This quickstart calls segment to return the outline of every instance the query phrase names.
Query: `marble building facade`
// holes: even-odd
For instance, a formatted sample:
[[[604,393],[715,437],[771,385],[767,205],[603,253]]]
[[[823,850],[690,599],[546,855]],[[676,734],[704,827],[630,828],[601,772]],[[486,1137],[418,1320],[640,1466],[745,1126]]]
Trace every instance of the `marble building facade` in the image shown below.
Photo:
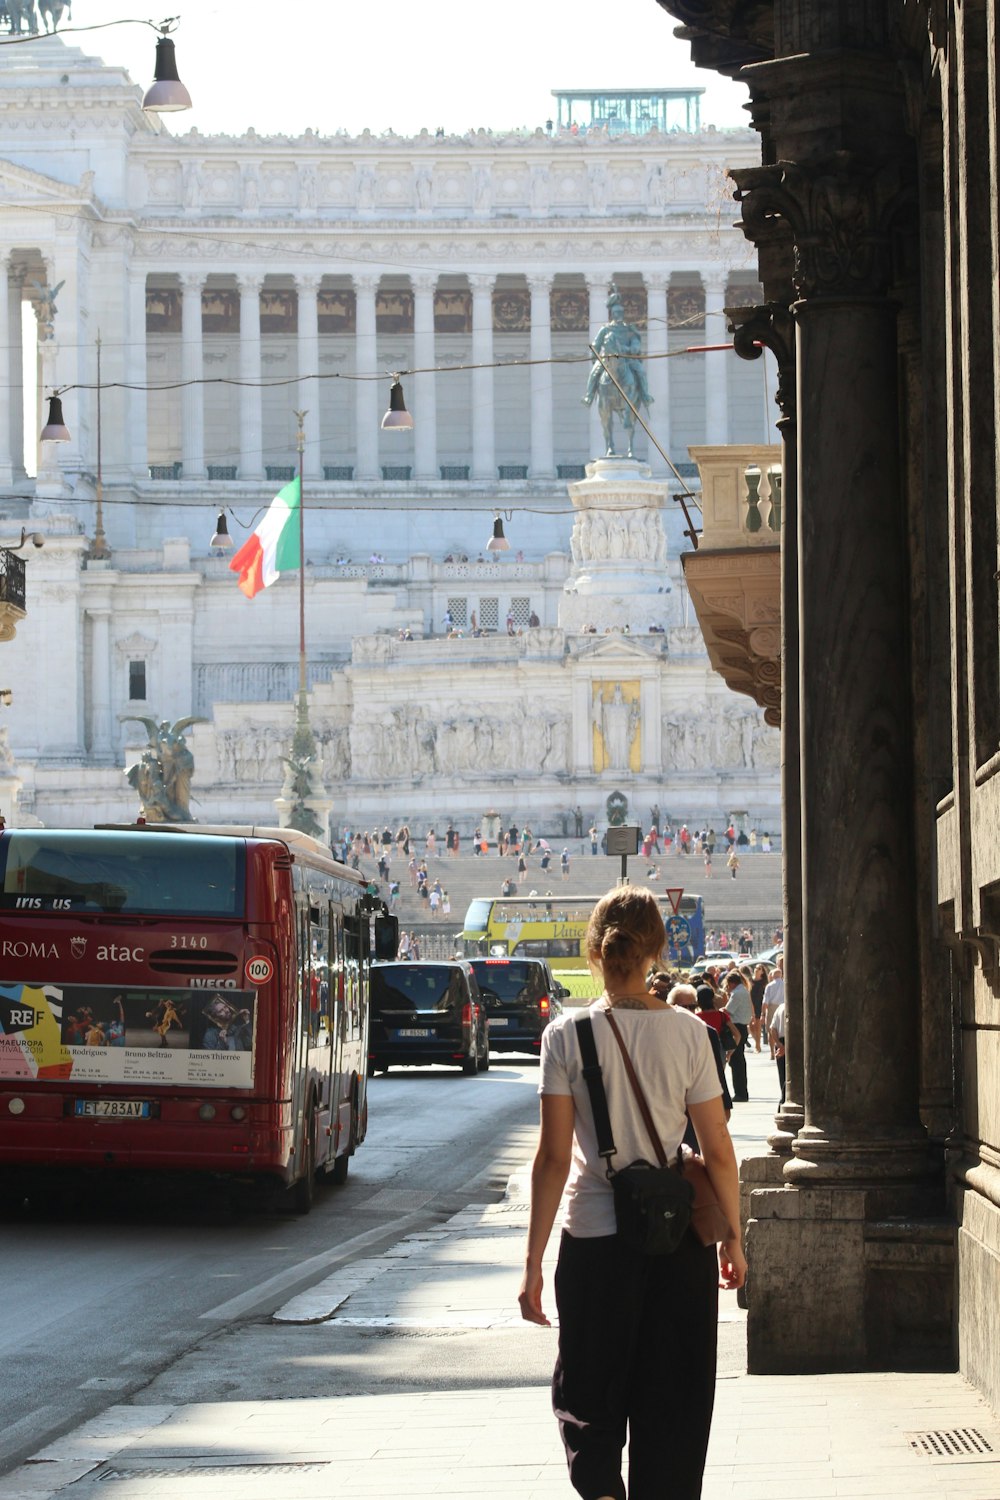
[[[755,153],[751,132],[549,132],[281,137],[173,135],[139,109],[140,92],[121,70],[51,37],[19,47],[0,81],[0,256],[6,272],[0,327],[10,399],[0,417],[0,544],[16,537],[28,518],[47,540],[29,566],[29,613],[3,654],[3,683],[14,695],[5,726],[21,787],[18,816],[77,823],[130,814],[132,801],[120,769],[139,737],[127,715],[205,716],[193,732],[198,817],[272,816],[296,678],[297,592],[288,579],[248,604],[208,542],[223,507],[237,545],[296,463],[294,410],[306,409],[307,597],[311,708],[338,817],[359,821],[387,808],[416,818],[437,807],[474,819],[484,798],[484,766],[516,788],[519,814],[576,803],[585,784],[596,812],[618,776],[687,816],[746,808],[777,819],[777,740],[751,701],[731,696],[712,676],[686,597],[678,556],[685,543],[676,490],[695,479],[688,444],[764,441],[771,418],[768,375],[723,353],[654,357],[726,340],[723,307],[760,297],[749,254],[720,228],[734,216],[722,168]],[[581,520],[570,492],[601,447],[597,414],[581,405],[590,337],[603,322],[612,278],[644,336],[653,431],[682,474],[678,480],[642,435],[636,452],[661,490],[652,570],[638,529],[624,546],[644,568],[643,600],[595,623],[635,634],[591,637],[574,585]],[[634,766],[599,766],[581,683],[646,683]],[[71,441],[36,448],[24,411],[60,388]],[[403,436],[378,429],[392,372],[401,369],[415,428]],[[512,551],[499,563],[484,551],[496,511],[504,513]],[[94,554],[98,429],[107,557]],[[446,614],[466,632],[473,617],[497,636],[440,640]]]

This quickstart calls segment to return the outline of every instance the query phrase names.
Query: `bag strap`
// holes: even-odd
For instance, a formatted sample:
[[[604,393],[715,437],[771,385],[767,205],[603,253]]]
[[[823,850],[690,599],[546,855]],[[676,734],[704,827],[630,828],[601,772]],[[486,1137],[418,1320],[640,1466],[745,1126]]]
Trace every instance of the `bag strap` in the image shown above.
[[[652,1142],[660,1167],[666,1167],[668,1162],[644,1094],[625,1044],[610,1008],[606,1012],[608,1022],[621,1052],[626,1072],[635,1097]]]
[[[592,1021],[589,1015],[585,1015],[574,1021],[584,1065],[582,1072],[588,1091],[597,1135],[599,1155],[605,1160],[608,1179],[614,1175],[609,1160],[616,1152],[602,1073],[597,1053]]]

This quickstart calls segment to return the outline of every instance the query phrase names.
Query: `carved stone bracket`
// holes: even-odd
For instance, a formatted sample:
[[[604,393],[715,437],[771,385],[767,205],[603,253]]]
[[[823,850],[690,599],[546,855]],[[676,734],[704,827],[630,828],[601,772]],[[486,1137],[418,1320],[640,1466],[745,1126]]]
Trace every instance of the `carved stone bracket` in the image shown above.
[[[683,559],[686,580],[712,665],[732,690],[752,697],[764,710],[765,722],[777,728],[781,723],[781,703],[780,548],[772,547],[749,550],[702,551],[685,555]]]
[[[850,152],[840,151],[807,165],[782,160],[771,166],[735,170],[730,173],[736,185],[736,199],[742,204],[742,231],[755,244],[773,237],[776,221],[785,222],[794,242],[793,286],[799,298],[878,296],[886,294],[892,278],[891,235],[893,220],[910,199],[895,163],[874,168]]]
[[[728,327],[734,338],[734,349],[739,357],[749,360],[760,359],[764,348],[775,356],[778,368],[778,383],[775,401],[785,419],[794,422],[796,415],[796,382],[794,321],[788,307],[776,302],[769,302],[761,305],[727,308]]]

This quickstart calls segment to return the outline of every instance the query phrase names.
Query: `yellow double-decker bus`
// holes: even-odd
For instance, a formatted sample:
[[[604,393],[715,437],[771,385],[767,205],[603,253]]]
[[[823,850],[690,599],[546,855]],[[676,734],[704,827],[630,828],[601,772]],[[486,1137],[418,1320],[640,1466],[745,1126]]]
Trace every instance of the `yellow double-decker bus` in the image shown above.
[[[548,959],[557,968],[586,970],[588,966],[583,944],[589,919],[599,896],[560,897],[546,896],[475,898],[467,909],[462,937],[465,956],[535,957]],[[659,898],[669,941],[666,956],[679,963],[692,963],[704,950],[704,905],[700,895],[683,893],[675,913],[669,896]]]

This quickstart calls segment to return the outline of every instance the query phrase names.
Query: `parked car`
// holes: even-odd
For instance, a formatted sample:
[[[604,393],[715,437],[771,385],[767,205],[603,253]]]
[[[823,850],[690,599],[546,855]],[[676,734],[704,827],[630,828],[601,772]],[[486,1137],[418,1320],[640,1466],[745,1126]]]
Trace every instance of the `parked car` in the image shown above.
[[[690,978],[697,978],[704,974],[709,967],[725,968],[732,962],[742,962],[741,957],[731,950],[710,950],[698,958],[688,971]]]
[[[380,964],[371,970],[368,1072],[387,1071],[392,1064],[421,1065],[450,1062],[470,1076],[489,1067],[488,1019],[474,971],[466,960],[446,962],[415,961]]]
[[[555,980],[549,965],[545,960],[499,957],[470,959],[470,965],[476,976],[489,1019],[489,1044],[492,1051],[525,1052],[539,1053],[542,1034],[550,1021],[562,1014],[562,1001],[571,993]]]

